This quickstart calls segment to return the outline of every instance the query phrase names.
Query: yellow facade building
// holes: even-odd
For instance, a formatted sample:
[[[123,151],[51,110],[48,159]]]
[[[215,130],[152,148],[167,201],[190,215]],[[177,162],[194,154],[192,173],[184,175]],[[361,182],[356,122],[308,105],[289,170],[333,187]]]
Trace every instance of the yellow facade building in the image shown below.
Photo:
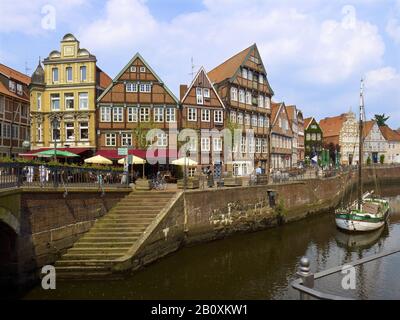
[[[40,61],[32,77],[30,88],[31,132],[31,150],[51,148],[63,149],[69,148],[71,152],[77,151],[96,150],[96,99],[112,80],[97,67],[97,58],[87,50],[80,47],[79,41],[71,34],[67,34],[62,38],[60,51],[53,50],[43,62],[43,67]]]

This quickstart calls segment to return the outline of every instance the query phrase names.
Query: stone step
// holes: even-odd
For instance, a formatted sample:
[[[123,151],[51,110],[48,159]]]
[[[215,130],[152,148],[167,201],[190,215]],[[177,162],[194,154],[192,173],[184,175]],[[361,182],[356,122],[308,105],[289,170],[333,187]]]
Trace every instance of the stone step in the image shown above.
[[[128,232],[136,232],[141,233],[145,231],[146,227],[137,226],[129,227],[117,225],[113,226],[97,226],[97,225],[91,229],[90,232],[96,232],[100,231],[105,232],[119,232],[123,233]]]
[[[110,212],[109,217],[113,217],[121,215],[131,215],[137,217],[154,217],[158,215],[160,211],[156,210],[147,210],[149,211],[141,210],[134,211],[126,210],[116,210],[112,212]]]
[[[112,208],[115,209],[130,209],[134,210],[141,209],[151,209],[162,210],[165,206],[166,205],[152,204],[148,204],[144,205],[138,204],[133,204],[121,203]]]
[[[142,232],[128,232],[108,231],[99,231],[97,230],[93,232],[89,232],[88,234],[84,236],[86,238],[84,239],[91,238],[97,238],[101,237],[106,238],[111,238],[116,237],[124,239],[136,237],[138,237],[144,233]]]
[[[149,222],[144,222],[136,221],[130,222],[132,221],[124,222],[113,222],[106,220],[108,221],[105,221],[97,222],[93,228],[101,227],[108,228],[120,227],[123,228],[141,228],[146,229],[149,224]]]
[[[68,261],[75,260],[82,260],[86,261],[89,260],[107,260],[112,261],[123,256],[125,254],[115,253],[116,254],[110,253],[104,253],[106,254],[98,253],[87,253],[83,254],[75,253],[65,253],[61,258],[61,260],[70,260]]]
[[[129,249],[135,243],[133,242],[97,242],[99,241],[93,242],[89,242],[85,241],[80,241],[74,244],[73,248],[100,248],[98,249],[107,248],[120,248]]]
[[[106,266],[60,266],[56,267],[56,271],[57,277],[60,273],[81,272],[97,272],[95,273],[102,272],[110,272],[110,268]]]
[[[102,242],[109,242],[113,243],[128,242],[134,243],[139,237],[138,236],[134,237],[122,237],[116,236],[92,235],[86,235],[80,239],[79,242],[83,241],[86,242],[95,242],[93,243]]]
[[[94,260],[59,260],[55,263],[55,267],[56,269],[60,267],[78,267],[82,268],[89,267],[98,267],[111,268],[114,263],[113,260],[98,260],[92,259]]]
[[[103,247],[103,248],[86,247],[82,247],[78,248],[74,247],[70,249],[68,249],[67,254],[111,254],[125,254],[128,250],[129,249],[116,247],[108,248]]]

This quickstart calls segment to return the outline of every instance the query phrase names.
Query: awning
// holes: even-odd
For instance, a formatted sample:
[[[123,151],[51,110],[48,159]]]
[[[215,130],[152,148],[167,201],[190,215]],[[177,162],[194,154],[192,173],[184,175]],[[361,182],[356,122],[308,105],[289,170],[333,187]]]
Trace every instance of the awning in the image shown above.
[[[79,157],[79,155],[72,153],[69,151],[55,150],[50,149],[48,150],[42,151],[34,154],[31,156],[40,157],[46,157],[50,158],[54,156],[64,158]]]
[[[88,151],[90,151],[93,149],[83,148],[58,148],[55,150],[60,151],[65,151],[70,152],[75,154],[80,155]],[[20,153],[19,156],[24,157],[30,157],[32,158],[36,156],[34,154],[50,150],[54,150],[54,148],[39,148],[41,149],[32,150],[24,153]]]
[[[177,159],[178,152],[177,150],[169,149],[158,149],[154,151],[154,156],[157,157],[169,159],[173,160]],[[118,150],[116,149],[112,149],[108,150],[98,150],[95,155],[100,155],[106,158],[114,160],[119,160],[125,157],[125,156],[118,155]],[[127,151],[129,155],[133,155],[140,158],[147,160],[147,150],[131,149]],[[153,154],[151,151],[148,153]]]

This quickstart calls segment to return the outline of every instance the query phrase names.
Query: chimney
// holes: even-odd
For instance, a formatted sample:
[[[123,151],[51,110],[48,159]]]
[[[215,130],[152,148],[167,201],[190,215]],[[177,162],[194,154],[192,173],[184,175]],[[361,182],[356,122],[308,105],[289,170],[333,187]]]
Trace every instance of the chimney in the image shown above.
[[[186,85],[180,85],[180,100],[182,100],[184,96],[185,95],[188,88],[188,86]]]

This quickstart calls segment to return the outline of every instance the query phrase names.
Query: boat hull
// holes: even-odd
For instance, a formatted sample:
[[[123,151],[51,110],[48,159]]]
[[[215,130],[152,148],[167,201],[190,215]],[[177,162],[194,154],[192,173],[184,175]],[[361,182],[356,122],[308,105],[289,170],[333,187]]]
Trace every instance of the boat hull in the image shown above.
[[[349,231],[358,232],[366,232],[376,230],[382,228],[385,224],[385,220],[383,220],[379,222],[375,222],[359,221],[336,218],[336,224],[338,228]]]

